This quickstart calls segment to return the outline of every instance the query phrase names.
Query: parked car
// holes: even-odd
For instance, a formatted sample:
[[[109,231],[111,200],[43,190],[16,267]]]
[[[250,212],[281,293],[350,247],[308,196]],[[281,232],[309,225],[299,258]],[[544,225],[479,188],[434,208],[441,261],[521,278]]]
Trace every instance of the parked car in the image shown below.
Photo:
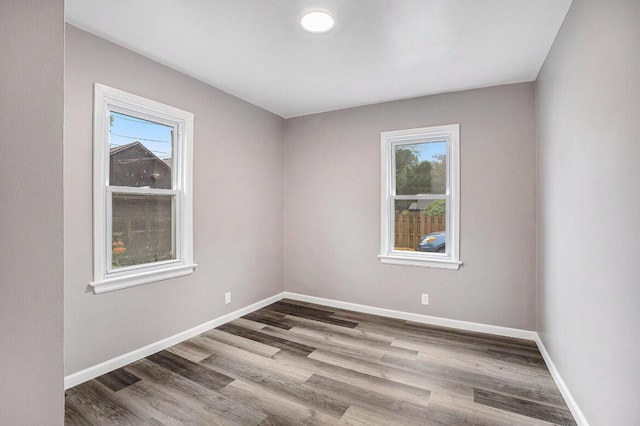
[[[446,249],[446,232],[442,231],[434,232],[423,236],[421,239],[419,244],[416,248],[417,251],[428,252],[432,252],[445,253]]]

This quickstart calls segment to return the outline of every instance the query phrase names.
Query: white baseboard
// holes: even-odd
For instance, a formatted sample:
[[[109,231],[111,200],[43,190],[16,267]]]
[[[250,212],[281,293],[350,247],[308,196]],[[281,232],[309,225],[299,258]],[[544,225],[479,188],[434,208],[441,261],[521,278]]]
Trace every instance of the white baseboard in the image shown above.
[[[498,326],[450,319],[387,309],[323,298],[284,291],[283,296],[286,298],[333,307],[410,321],[464,330],[517,338],[535,341],[552,376],[570,410],[579,426],[589,426],[588,421],[574,399],[565,383],[561,377],[537,332],[533,331]]]
[[[64,377],[64,386],[65,390],[109,372],[122,367],[179,343],[247,314],[273,303],[283,298],[283,292],[227,314],[172,336],[93,366]]]
[[[334,300],[288,292],[284,292],[284,298],[288,298],[301,301],[365,313],[405,320],[426,324],[477,332],[536,341],[537,337],[537,333],[532,331],[457,320],[400,311]]]
[[[444,318],[387,309],[289,292],[285,291],[185,331],[91,367],[64,377],[64,388],[68,389],[79,384],[114,370],[203,333],[209,330],[285,298],[376,315],[433,325],[523,339],[535,341],[548,367],[551,374],[579,426],[589,426],[588,422],[559,373],[537,332],[532,331]]]
[[[584,414],[573,397],[566,384],[561,377],[550,356],[539,335],[536,332],[536,343],[551,374],[574,418],[579,426],[590,426]]]

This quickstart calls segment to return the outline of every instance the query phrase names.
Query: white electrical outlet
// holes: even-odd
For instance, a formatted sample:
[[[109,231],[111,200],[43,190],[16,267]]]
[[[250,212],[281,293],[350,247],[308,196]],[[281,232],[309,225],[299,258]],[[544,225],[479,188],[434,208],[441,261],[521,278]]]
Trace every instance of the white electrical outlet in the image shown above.
[[[231,302],[231,292],[226,292],[225,295],[225,304],[230,304]]]
[[[422,304],[424,305],[428,305],[429,303],[429,295],[427,294],[422,294]]]

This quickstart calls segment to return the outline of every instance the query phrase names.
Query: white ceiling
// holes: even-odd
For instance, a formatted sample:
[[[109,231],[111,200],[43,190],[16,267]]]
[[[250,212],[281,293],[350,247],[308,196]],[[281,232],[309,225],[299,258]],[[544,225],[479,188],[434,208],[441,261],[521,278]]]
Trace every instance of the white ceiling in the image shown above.
[[[190,0],[66,0],[66,20],[71,24],[100,36],[286,118],[355,106],[432,94],[503,84],[535,80],[572,0]],[[314,7],[329,9],[336,18],[336,27],[327,34],[309,34],[299,27],[301,12]]]

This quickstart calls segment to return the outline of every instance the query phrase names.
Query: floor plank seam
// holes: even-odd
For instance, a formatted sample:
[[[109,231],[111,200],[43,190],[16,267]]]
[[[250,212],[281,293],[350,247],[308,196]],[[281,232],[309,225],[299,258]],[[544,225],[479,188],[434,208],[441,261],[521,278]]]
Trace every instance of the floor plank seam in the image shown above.
[[[522,339],[465,331],[362,313],[295,300],[283,299],[187,340],[67,390],[65,398],[65,425],[115,424],[168,426],[178,424],[211,425],[362,424],[385,425],[449,425],[468,424],[515,425],[577,425],[535,344]]]

